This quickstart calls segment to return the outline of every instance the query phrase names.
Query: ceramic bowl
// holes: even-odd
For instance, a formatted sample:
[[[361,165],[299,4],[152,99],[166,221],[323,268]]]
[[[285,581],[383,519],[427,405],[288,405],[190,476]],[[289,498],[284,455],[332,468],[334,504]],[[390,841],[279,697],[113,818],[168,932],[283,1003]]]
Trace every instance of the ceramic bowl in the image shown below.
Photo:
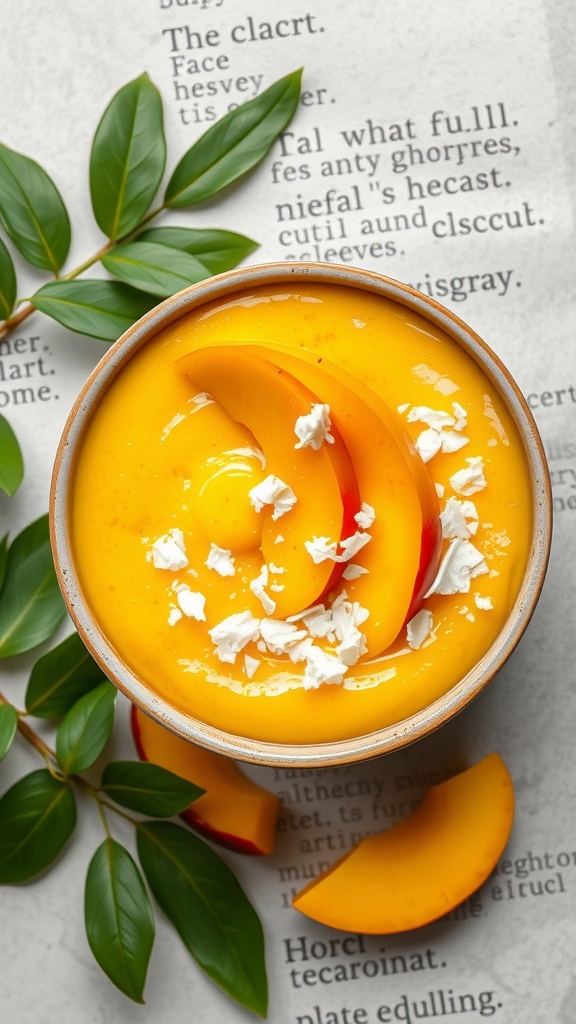
[[[415,290],[371,271],[322,264],[282,263],[245,268],[217,276],[181,292],[161,303],[133,326],[108,351],[85,384],[71,412],[57,454],[51,494],[51,525],[54,554],[59,581],[71,616],[86,645],[106,674],[133,703],[173,732],[214,751],[249,762],[297,768],[322,767],[358,761],[394,751],[421,738],[449,720],[483,690],[514,649],[527,626],[539,596],[546,571],[551,535],[551,497],[545,458],[534,420],[515,382],[492,350],[454,314]],[[316,744],[285,744],[255,740],[225,732],[176,710],[154,692],[119,657],[99,627],[84,596],[75,567],[69,528],[70,490],[84,433],[104,393],[136,352],[163,329],[214,300],[223,301],[244,290],[266,285],[285,290],[306,284],[332,284],[359,289],[387,299],[423,317],[458,343],[479,365],[503,399],[519,431],[532,484],[533,533],[530,554],[519,592],[499,635],[472,670],[440,698],[405,720],[352,739]]]

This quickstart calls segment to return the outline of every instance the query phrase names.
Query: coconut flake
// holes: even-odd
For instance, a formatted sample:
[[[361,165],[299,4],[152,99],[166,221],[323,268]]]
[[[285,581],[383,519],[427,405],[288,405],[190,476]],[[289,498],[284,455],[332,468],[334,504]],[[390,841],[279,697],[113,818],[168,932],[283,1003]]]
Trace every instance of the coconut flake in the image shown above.
[[[330,409],[327,404],[314,403],[311,407],[310,413],[298,417],[295,424],[294,431],[299,439],[298,443],[294,445],[295,450],[310,446],[313,450],[319,450],[324,441],[329,444],[334,443],[334,438],[330,433],[331,424],[329,415]]]
[[[208,631],[210,637],[215,646],[215,652],[220,661],[234,665],[237,654],[252,640],[258,640],[260,633],[260,620],[253,617],[248,610],[230,615]]]
[[[244,654],[244,667],[245,673],[248,679],[252,679],[257,669],[261,663],[259,659],[254,658],[248,654]]]
[[[354,519],[359,527],[362,529],[368,529],[373,523],[376,517],[375,511],[373,507],[367,503],[363,502],[359,512],[355,514]]]
[[[171,607],[168,617],[168,624],[173,627],[183,617],[183,613],[179,608],[175,607]]]
[[[440,451],[442,444],[441,434],[433,428],[429,428],[419,434],[415,442],[415,447],[424,463],[428,462]]]
[[[433,629],[433,617],[431,612],[426,609],[421,609],[407,624],[407,641],[410,648],[415,650],[420,648]]]
[[[235,559],[230,550],[224,549],[213,543],[211,543],[209,555],[204,564],[209,568],[217,572],[220,576],[225,577],[233,576],[236,570],[234,565]]]
[[[193,591],[185,585],[177,591],[177,598],[178,604],[181,610],[187,617],[195,619],[197,621],[206,621],[204,610],[206,598],[203,594],[197,591]]]
[[[259,575],[256,579],[252,580],[249,585],[250,589],[261,602],[267,615],[272,615],[276,607],[276,603],[266,592],[264,588],[268,585],[269,575],[268,567],[265,563],[261,568]]]
[[[276,520],[290,510],[296,502],[297,498],[292,489],[279,478],[271,474],[248,492],[251,504],[259,513],[265,505],[273,505],[272,519]]]
[[[478,594],[474,594],[474,599],[476,606],[481,610],[489,610],[493,609],[493,605],[492,601],[490,597],[484,597]]]
[[[469,496],[476,492],[485,488],[487,484],[484,474],[484,464],[481,456],[466,458],[468,467],[457,472],[449,479],[452,487],[455,492],[465,496]]]
[[[261,637],[268,649],[273,653],[277,655],[282,655],[288,653],[293,646],[306,638],[306,630],[298,629],[294,624],[281,619],[265,618],[260,621],[260,629]]]
[[[410,409],[407,418],[408,422],[422,422],[439,433],[445,428],[454,426],[455,420],[453,416],[441,410],[435,410],[425,406],[417,406]]]
[[[349,563],[341,573],[344,580],[351,581],[369,572],[369,570],[359,564],[353,563]]]
[[[156,540],[152,545],[150,551],[146,553],[147,560],[152,561],[155,568],[173,571],[185,568],[188,564],[183,534],[180,529],[172,528],[167,533]]]
[[[442,536],[446,539],[467,539],[476,532],[478,524],[478,513],[473,503],[469,501],[462,502],[451,496],[447,501],[444,509],[440,515],[442,526]],[[471,519],[471,524],[466,520]]]
[[[467,593],[470,589],[470,583],[472,579],[489,571],[482,553],[468,540],[457,538],[450,542],[448,549],[443,558],[436,577],[432,585],[424,596],[427,597],[433,594],[451,595],[457,593]]]

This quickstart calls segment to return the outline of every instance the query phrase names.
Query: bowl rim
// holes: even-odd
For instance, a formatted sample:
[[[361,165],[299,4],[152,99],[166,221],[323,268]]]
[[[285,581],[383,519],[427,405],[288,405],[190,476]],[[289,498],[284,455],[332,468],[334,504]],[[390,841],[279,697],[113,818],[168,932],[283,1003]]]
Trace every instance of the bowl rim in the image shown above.
[[[57,577],[68,611],[83,641],[103,671],[134,704],[179,736],[221,754],[254,764],[290,768],[319,768],[358,762],[396,750],[426,736],[463,710],[490,682],[517,645],[533,613],[543,585],[549,557],[552,531],[552,497],[546,458],[535,420],[515,380],[492,349],[458,316],[427,295],[375,271],[333,264],[283,262],[252,265],[217,275],[188,288],[159,303],[134,324],[107,351],[87,379],[71,409],[58,446],[51,483],[49,508],[50,532]],[[399,722],[351,739],[314,744],[284,744],[241,737],[210,726],[175,709],[137,678],[116,653],[91,616],[75,571],[68,526],[69,494],[79,445],[93,414],[107,388],[125,364],[146,342],[171,324],[209,302],[255,287],[279,285],[334,284],[368,291],[406,306],[443,330],[479,364],[507,405],[523,443],[532,483],[533,513],[533,536],[530,556],[517,598],[499,634],[481,660],[445,694],[420,711]]]

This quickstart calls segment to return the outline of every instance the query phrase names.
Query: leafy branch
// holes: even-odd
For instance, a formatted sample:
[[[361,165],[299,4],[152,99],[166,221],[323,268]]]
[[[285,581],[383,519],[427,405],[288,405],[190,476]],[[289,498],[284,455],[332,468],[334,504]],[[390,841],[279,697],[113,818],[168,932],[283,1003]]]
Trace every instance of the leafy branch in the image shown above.
[[[228,866],[207,844],[175,822],[144,820],[125,813],[120,807],[157,819],[181,814],[204,790],[154,764],[116,760],[106,765],[96,786],[81,774],[99,758],[112,732],[116,689],[102,676],[97,682],[98,666],[85,664],[82,672],[67,670],[56,682],[50,668],[58,658],[69,664],[71,657],[87,662],[78,635],[73,636],[38,662],[25,701],[44,716],[48,706],[68,707],[56,730],[56,749],[50,748],[26,722],[24,716],[0,693],[0,756],[5,756],[17,731],[41,754],[47,765],[22,777],[0,799],[0,884],[27,882],[46,870],[64,850],[75,829],[77,818],[76,789],[95,800],[105,834],[88,867],[84,897],[85,925],[88,942],[95,959],[114,984],[134,1001],[141,1002],[155,933],[154,914],[146,883],[198,964],[236,1000],[265,1016],[267,996],[263,935],[259,919]],[[136,828],[138,857],[145,878],[128,850],[112,836],[106,815],[111,810]],[[74,685],[86,685],[86,669],[95,685],[70,705]]]
[[[90,193],[95,220],[108,240],[97,252],[70,271],[62,273],[71,242],[70,220],[63,199],[48,173],[35,161],[0,144],[0,220],[9,239],[24,258],[35,267],[50,272],[53,278],[27,299],[17,299],[16,271],[8,248],[0,239],[0,340],[38,309],[73,331],[112,342],[159,299],[234,266],[256,248],[254,240],[230,231],[169,226],[145,230],[161,213],[198,204],[217,195],[257,165],[292,118],[299,102],[301,70],[279,80],[258,96],[230,112],[205,132],[182,157],[171,174],[161,204],[150,210],[166,169],[166,147],[161,96],[146,73],[117,91],[103,115],[94,136],[90,160]],[[113,279],[78,279],[99,262]]]
[[[205,842],[169,819],[185,810],[203,790],[157,766],[136,761],[112,761],[105,766],[96,784],[87,775],[104,751],[113,730],[116,692],[75,632],[39,658],[31,670],[22,711],[0,692],[0,760],[7,756],[17,735],[33,747],[45,765],[21,778],[0,797],[0,885],[29,881],[47,870],[63,852],[77,825],[77,793],[94,800],[105,835],[87,871],[84,902],[87,939],[96,960],[114,984],[131,999],[141,1003],[154,937],[154,916],[148,888],[200,967],[234,999],[264,1017],[268,1006],[263,931],[256,913],[229,867]],[[218,121],[184,154],[172,173],[160,204],[151,210],[165,171],[166,153],[161,95],[145,73],[125,86],[112,98],[95,132],[90,161],[90,193],[95,220],[108,241],[74,269],[63,272],[71,241],[70,219],[58,189],[45,170],[33,160],[0,144],[0,221],[10,242],[29,263],[52,276],[28,299],[18,299],[16,270],[8,246],[0,239],[0,341],[37,310],[76,332],[112,342],[162,297],[235,266],[256,248],[254,240],[230,231],[172,226],[149,227],[160,214],[209,200],[258,165],[294,115],[299,99],[301,72],[296,71]],[[0,541],[0,659],[17,656],[49,640],[64,619],[65,611],[52,560],[47,516],[40,517],[10,542],[7,534]],[[24,466],[19,443],[6,419],[0,413],[0,489],[13,496],[23,480]],[[109,829],[111,811],[135,828],[139,865]],[[29,718],[50,719],[56,729],[53,747],[30,726]],[[100,263],[109,275],[105,280],[82,276]]]

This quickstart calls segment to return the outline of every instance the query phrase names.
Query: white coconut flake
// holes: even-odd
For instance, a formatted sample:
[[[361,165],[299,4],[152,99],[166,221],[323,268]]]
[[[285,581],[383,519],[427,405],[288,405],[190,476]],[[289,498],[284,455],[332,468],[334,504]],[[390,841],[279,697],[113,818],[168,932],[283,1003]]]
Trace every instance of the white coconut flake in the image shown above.
[[[470,541],[458,538],[451,541],[447,551],[442,560],[436,577],[432,585],[424,596],[427,597],[433,594],[451,595],[457,593],[469,593],[471,580],[482,574],[487,573],[488,569],[483,555]]]
[[[310,446],[314,450],[319,450],[324,442],[330,444],[334,443],[334,438],[330,433],[331,424],[329,415],[330,409],[327,404],[316,403],[312,405],[310,413],[297,418],[294,431],[299,440],[294,446],[295,450]]]
[[[256,579],[252,580],[249,585],[250,589],[261,602],[264,609],[267,615],[272,615],[276,607],[276,603],[266,592],[264,588],[268,586],[269,578],[269,574],[268,567],[265,563],[261,568],[259,575]]]
[[[292,489],[279,478],[271,474],[249,491],[250,502],[259,513],[265,505],[272,505],[274,509],[272,516],[273,521],[278,519],[293,507],[297,499]]]
[[[460,470],[450,477],[450,484],[455,492],[464,496],[469,496],[485,488],[487,484],[484,474],[484,464],[481,456],[466,458],[467,468]]]
[[[407,411],[410,407],[410,403],[405,403],[398,405],[397,408],[398,413],[402,414]]]
[[[337,542],[333,542],[327,537],[318,537],[314,536],[312,541],[305,541],[304,545],[313,560],[314,564],[319,564],[324,561],[329,559],[335,561],[340,561],[337,552]]]
[[[306,631],[302,629],[298,629],[294,624],[281,619],[263,618],[260,623],[260,629],[261,637],[266,646],[273,654],[280,655],[286,654],[296,644],[306,638]]]
[[[326,608],[322,603],[307,610],[301,617],[307,629],[311,635],[316,638],[328,638],[332,643],[337,639],[334,630],[332,611]]]
[[[435,410],[425,406],[417,406],[410,409],[407,418],[408,422],[424,422],[428,427],[440,432],[445,428],[454,426],[455,420],[452,415],[441,410]]]
[[[248,679],[252,679],[257,669],[261,663],[259,659],[254,658],[248,654],[244,654],[244,667],[245,673]]]
[[[467,424],[467,410],[462,407],[458,402],[453,402],[452,407],[455,420],[454,427],[455,431],[461,431]]]
[[[283,543],[285,539],[283,535],[282,534],[278,534],[274,542],[274,544],[276,544]]]
[[[333,684],[341,683],[348,666],[333,655],[328,654],[313,644],[307,648],[305,657],[306,665],[303,680],[305,689],[318,688],[322,683]]]
[[[415,442],[415,447],[424,463],[428,462],[440,451],[442,444],[442,438],[440,432],[432,428],[429,428],[419,434]]]
[[[168,619],[168,624],[173,627],[176,623],[182,619],[183,615],[182,611],[176,607],[172,607],[169,612]]]
[[[174,571],[185,568],[188,564],[183,534],[179,528],[173,528],[152,543],[151,550],[146,553],[147,560],[152,561],[155,568]]]
[[[440,515],[442,526],[442,536],[446,539],[467,539],[476,532],[478,524],[478,513],[473,503],[469,501],[462,502],[451,496],[447,501],[444,509]],[[468,520],[473,520],[469,524]]]
[[[474,594],[474,599],[476,606],[481,610],[489,610],[493,609],[493,605],[492,601],[490,597],[484,597],[478,594]]]
[[[246,458],[255,458],[260,462],[263,469],[266,467],[266,459],[264,453],[258,448],[251,446],[244,446],[225,451],[223,455],[233,455]]]
[[[363,633],[357,628],[369,617],[369,612],[358,603],[345,600],[345,595],[343,592],[334,602],[331,609],[334,630],[340,643],[336,649],[337,654],[342,662],[348,666],[354,665],[367,650],[366,639]]]
[[[231,664],[235,663],[236,657],[251,640],[258,640],[260,633],[260,620],[253,617],[248,610],[230,615],[208,631],[210,637],[215,647],[215,652],[220,661]]]
[[[341,573],[344,580],[351,581],[369,572],[369,570],[359,564],[353,563],[349,563]]]
[[[358,553],[371,539],[371,535],[357,530],[354,534],[340,542],[340,546],[342,550],[342,554],[337,557],[336,561],[341,562],[348,561]]]
[[[208,392],[200,392],[188,400],[194,406],[190,412],[194,413],[198,412],[201,408],[214,403],[214,399]]]
[[[469,438],[459,433],[455,430],[441,432],[441,448],[444,453],[448,454],[456,452],[469,443]]]
[[[421,609],[407,624],[407,638],[408,646],[414,650],[419,649],[430,634],[433,627],[433,617],[431,612],[426,609]]]
[[[198,621],[206,621],[204,610],[206,598],[203,594],[197,591],[193,591],[185,585],[177,590],[177,598],[178,604],[183,614]]]
[[[285,573],[287,571],[285,567],[279,566],[274,563],[270,562],[269,567],[270,572],[277,575]]]
[[[285,589],[285,585],[273,582],[272,581],[269,585],[269,590],[279,593],[283,591]]]
[[[220,576],[225,577],[233,576],[236,570],[234,565],[235,559],[230,550],[224,549],[213,543],[211,543],[209,555],[205,562],[206,567],[217,572]]]
[[[443,497],[445,492],[445,487],[443,484],[435,482],[434,485],[436,492],[438,497]]]
[[[362,529],[367,529],[372,525],[375,520],[376,516],[374,508],[364,501],[359,512],[355,514],[354,519],[359,527]]]

